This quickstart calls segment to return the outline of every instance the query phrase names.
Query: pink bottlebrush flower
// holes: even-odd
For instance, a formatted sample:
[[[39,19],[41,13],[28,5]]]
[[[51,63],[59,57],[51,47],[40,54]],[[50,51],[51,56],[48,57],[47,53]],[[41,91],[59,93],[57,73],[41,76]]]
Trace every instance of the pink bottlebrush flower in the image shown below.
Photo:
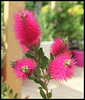
[[[33,42],[30,46],[29,44],[29,47],[22,44],[21,45],[22,48],[25,54],[27,51],[31,51],[31,48],[28,48],[34,45],[33,44],[37,47],[38,41],[42,41],[40,40],[42,39],[38,38],[34,41]]]
[[[26,58],[24,59],[15,61],[16,63],[14,67],[13,66],[14,71],[16,74],[18,78],[22,78],[25,79],[32,74],[34,70],[36,67],[36,65],[35,60],[34,60],[30,58]]]
[[[59,81],[63,80],[67,80],[67,78],[71,78],[74,73],[74,70],[76,66],[74,65],[76,62],[75,63],[73,58],[71,58],[71,55],[66,55],[65,53],[61,53],[63,54],[57,56],[49,65],[48,71],[51,76],[51,78],[52,76],[54,80],[58,80]]]
[[[26,46],[26,47],[33,44],[33,43],[40,35],[42,33],[39,25],[37,21],[32,12],[33,11],[24,10],[23,11],[19,11],[17,15],[16,13],[14,17],[15,22],[14,26],[17,40],[18,40],[20,44],[21,46],[21,44]]]
[[[56,39],[55,40],[51,47],[51,53],[56,56],[56,55],[61,53],[62,52],[66,51],[68,48],[68,44],[64,42],[64,40],[59,38],[59,37]]]

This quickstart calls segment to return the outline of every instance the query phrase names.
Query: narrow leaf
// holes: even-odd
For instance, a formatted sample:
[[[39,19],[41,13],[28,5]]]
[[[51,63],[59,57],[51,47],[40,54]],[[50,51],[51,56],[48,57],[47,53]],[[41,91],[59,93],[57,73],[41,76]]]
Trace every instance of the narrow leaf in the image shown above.
[[[35,59],[37,62],[36,56],[35,58],[35,53],[31,51],[27,51],[29,52],[25,53],[25,56],[29,58]]]
[[[39,59],[40,58],[41,59],[44,55],[44,53],[42,47],[38,50]]]
[[[34,80],[34,77],[30,76],[27,77],[31,80]]]
[[[5,63],[4,61],[1,65],[1,67],[2,69]]]
[[[45,77],[48,81],[50,78],[49,73],[48,75],[45,75]]]
[[[46,99],[46,96],[44,91],[40,88],[39,87],[40,91],[40,95],[44,98],[42,99]]]
[[[47,68],[47,67],[49,60],[45,55],[40,61],[41,61],[42,65],[43,68]]]
[[[53,56],[51,52],[50,54],[50,61],[54,60],[53,59]]]
[[[17,99],[18,94],[17,93],[14,95],[14,99]]]
[[[40,41],[38,41],[37,48],[37,50],[40,46]]]
[[[48,98],[51,98],[52,97],[52,93],[50,92],[47,94]]]
[[[13,90],[11,88],[9,92],[10,96],[14,95],[13,94]]]

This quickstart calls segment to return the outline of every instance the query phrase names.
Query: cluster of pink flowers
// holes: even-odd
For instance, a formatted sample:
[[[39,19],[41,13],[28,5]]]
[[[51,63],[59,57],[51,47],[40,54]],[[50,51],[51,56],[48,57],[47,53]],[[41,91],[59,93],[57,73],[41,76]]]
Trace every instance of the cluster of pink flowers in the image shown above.
[[[23,11],[19,11],[17,15],[16,13],[14,17],[15,22],[14,26],[15,30],[14,28],[16,38],[21,46],[24,52],[25,53],[30,50],[32,49],[30,47],[34,45],[37,47],[38,41],[42,40],[41,39],[40,36],[42,32],[38,23],[35,17],[34,16],[32,11],[24,10]],[[16,63],[13,69],[14,69],[14,71],[16,74],[18,78],[22,78],[25,79],[32,74],[35,68],[36,68],[36,64],[34,60],[30,58],[30,59],[25,58],[25,59],[15,61]]]
[[[62,80],[67,80],[67,78],[71,78],[74,73],[74,69],[76,68],[75,63],[76,63],[74,59],[70,57],[72,57],[72,56],[68,51],[68,44],[66,43],[65,42],[62,38],[61,40],[59,37],[56,39],[55,40],[51,47],[51,54],[52,52],[53,56],[55,56],[55,57],[51,63],[49,65],[49,70],[48,71],[51,76],[53,79],[61,81]]]
[[[71,78],[74,73],[75,65],[74,66],[75,63],[73,59],[71,59],[71,56],[67,55],[64,53],[63,53],[59,55],[49,64],[49,71],[50,75],[54,78],[53,79],[61,81],[59,80],[67,80],[67,78]]]
[[[25,53],[30,50],[31,50],[30,47],[31,46],[35,45],[37,48],[38,41],[41,40],[40,37],[41,33],[42,33],[39,25],[37,21],[32,12],[33,11],[22,10],[24,11],[21,11],[17,14],[15,14],[15,29],[16,37],[23,50]],[[58,39],[57,37],[51,47],[51,52],[54,57],[56,57],[52,60],[53,61],[49,63],[49,66],[48,71],[52,78],[56,80],[67,80],[67,78],[71,78],[74,73],[75,66],[75,62],[71,56],[72,55],[67,55],[66,50],[68,50],[68,45],[62,38],[61,40],[58,36]],[[16,61],[16,63],[14,67],[14,72],[16,73],[17,77],[25,79],[29,76],[32,75],[33,71],[36,67],[37,66],[35,60],[34,60],[30,58],[28,59],[27,58],[20,60]]]

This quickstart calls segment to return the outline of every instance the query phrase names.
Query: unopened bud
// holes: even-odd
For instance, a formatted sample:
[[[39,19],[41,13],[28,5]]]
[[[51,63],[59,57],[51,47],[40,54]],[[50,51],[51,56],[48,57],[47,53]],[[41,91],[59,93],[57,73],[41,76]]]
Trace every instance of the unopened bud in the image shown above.
[[[23,12],[22,11],[21,18],[22,19],[24,19],[25,16]]]
[[[12,64],[12,69],[16,64],[16,62],[12,60],[10,64],[11,66]]]

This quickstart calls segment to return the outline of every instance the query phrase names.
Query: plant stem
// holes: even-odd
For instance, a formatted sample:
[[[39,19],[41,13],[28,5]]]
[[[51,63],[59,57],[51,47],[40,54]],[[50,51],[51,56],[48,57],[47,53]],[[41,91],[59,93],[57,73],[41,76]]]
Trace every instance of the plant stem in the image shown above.
[[[48,98],[47,93],[48,95],[48,90],[47,86],[48,82],[47,84],[46,81],[44,70],[43,71],[42,65],[39,58],[35,47],[34,46],[34,51],[36,56],[38,60],[38,64],[39,63],[41,67],[40,67],[42,71],[44,80],[44,82],[46,85],[46,94],[48,100]],[[39,74],[38,73],[38,75],[39,75]],[[41,75],[40,74],[40,76],[41,76]],[[49,80],[48,81],[49,83]]]

